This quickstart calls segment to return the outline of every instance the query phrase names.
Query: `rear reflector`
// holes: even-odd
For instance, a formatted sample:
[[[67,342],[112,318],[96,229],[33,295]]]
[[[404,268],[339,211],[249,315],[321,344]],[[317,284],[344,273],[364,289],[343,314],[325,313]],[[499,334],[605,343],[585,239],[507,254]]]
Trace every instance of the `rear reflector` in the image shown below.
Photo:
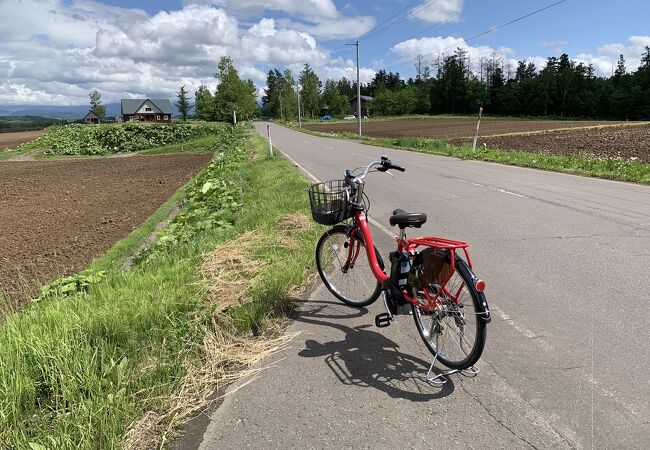
[[[485,283],[484,281],[479,279],[480,280],[476,280],[475,285],[477,291],[482,292],[485,290]]]

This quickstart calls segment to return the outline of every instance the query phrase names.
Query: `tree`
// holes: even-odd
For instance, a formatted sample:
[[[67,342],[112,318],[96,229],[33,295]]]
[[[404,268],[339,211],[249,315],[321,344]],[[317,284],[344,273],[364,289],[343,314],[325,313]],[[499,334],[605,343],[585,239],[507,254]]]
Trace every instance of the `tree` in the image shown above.
[[[177,97],[178,101],[176,105],[183,121],[187,120],[189,112],[192,108],[194,106],[190,104],[188,98],[188,93],[184,84],[177,93]]]
[[[332,80],[327,80],[324,88],[322,97],[323,111],[324,112],[334,117],[342,117],[347,114],[349,107],[349,103],[347,97],[339,93],[336,83]]]
[[[218,71],[215,76],[219,81],[214,97],[214,108],[217,121],[218,120],[230,122],[235,111],[239,118],[247,120],[251,118],[257,109],[256,94],[256,89],[254,83],[250,80],[245,81],[241,80],[231,58],[226,56],[220,58],[218,66]]]
[[[619,61],[618,59],[617,67],[614,73],[614,78],[619,78],[626,74],[625,60],[623,54],[620,54]]]
[[[336,87],[340,94],[344,96],[349,100],[356,95],[355,85],[349,80],[344,77],[336,82]]]
[[[300,75],[299,79],[301,87],[300,93],[301,97],[302,108],[305,113],[305,116],[309,115],[313,119],[319,115],[321,102],[321,90],[322,84],[315,72],[310,68],[309,64],[305,64],[304,68]]]
[[[102,103],[101,98],[101,92],[96,89],[92,90],[89,95],[90,101],[90,109],[100,120],[104,120],[105,116],[105,107]]]
[[[217,120],[214,108],[213,96],[206,85],[201,85],[195,93],[195,118],[198,120],[209,121],[213,121]]]

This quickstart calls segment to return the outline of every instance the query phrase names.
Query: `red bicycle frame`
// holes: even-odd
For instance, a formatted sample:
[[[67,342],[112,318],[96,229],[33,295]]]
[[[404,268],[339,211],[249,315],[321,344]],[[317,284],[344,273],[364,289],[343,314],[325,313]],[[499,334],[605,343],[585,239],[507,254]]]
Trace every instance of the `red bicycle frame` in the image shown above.
[[[447,286],[456,270],[456,261],[455,250],[462,249],[471,269],[472,264],[468,249],[469,244],[464,242],[434,237],[422,237],[406,239],[403,232],[396,238],[398,251],[414,255],[418,247],[427,247],[449,251],[451,269],[447,278],[439,287],[435,295],[431,295],[428,289],[424,289],[426,303],[411,297],[406,290],[401,291],[405,300],[420,307],[425,312],[433,311],[441,306],[439,300],[442,294],[445,294],[445,298],[451,299],[454,303],[459,303],[458,298],[464,286],[462,282],[455,293],[450,292]],[[372,273],[378,282],[382,285],[391,278],[382,269],[376,256],[373,238],[365,214],[358,211],[354,216],[355,224],[350,234],[350,240],[348,248],[348,254],[344,269],[345,270],[354,265],[360,253],[361,243],[356,243],[356,230],[360,231],[365,243],[366,253]],[[483,291],[485,283],[481,280],[475,280],[476,290]]]

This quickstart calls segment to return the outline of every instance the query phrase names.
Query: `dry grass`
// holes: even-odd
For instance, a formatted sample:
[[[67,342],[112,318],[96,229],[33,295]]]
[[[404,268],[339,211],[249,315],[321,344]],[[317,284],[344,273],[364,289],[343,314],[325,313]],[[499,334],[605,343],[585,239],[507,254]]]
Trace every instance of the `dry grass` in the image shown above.
[[[206,300],[215,305],[218,311],[223,311],[231,307],[241,305],[248,301],[246,294],[249,287],[254,283],[256,278],[266,264],[264,261],[256,260],[252,254],[255,248],[263,239],[257,231],[250,231],[242,234],[225,244],[218,247],[206,255],[199,272],[207,284],[209,293]]]
[[[297,249],[299,246],[295,239],[298,234],[309,229],[313,226],[313,221],[304,214],[298,213],[289,214],[283,215],[278,222],[276,229],[280,245],[289,249]]]
[[[287,348],[287,344],[299,333],[283,334],[286,320],[269,321],[268,331],[261,336],[248,335],[240,336],[223,330],[228,329],[214,322],[214,331],[206,331],[201,350],[204,357],[202,366],[193,365],[189,366],[181,387],[169,401],[170,407],[166,412],[151,411],[131,426],[124,443],[124,448],[131,450],[142,450],[164,447],[175,429],[196,413],[208,407],[222,397],[214,397],[214,393],[227,385],[243,378],[250,377],[269,367],[256,366],[262,360]],[[231,391],[226,396],[256,379],[251,377],[246,383]]]
[[[300,246],[296,240],[297,235],[313,226],[311,220],[305,215],[300,213],[282,215],[275,228],[275,232],[272,237],[264,236],[257,231],[246,232],[225,244],[220,246],[205,256],[204,261],[200,268],[200,273],[207,286],[209,293],[207,300],[216,307],[219,312],[234,306],[239,306],[248,302],[247,291],[255,282],[257,278],[267,264],[266,261],[253,257],[264,247],[272,247],[278,245],[290,249],[296,249]]]

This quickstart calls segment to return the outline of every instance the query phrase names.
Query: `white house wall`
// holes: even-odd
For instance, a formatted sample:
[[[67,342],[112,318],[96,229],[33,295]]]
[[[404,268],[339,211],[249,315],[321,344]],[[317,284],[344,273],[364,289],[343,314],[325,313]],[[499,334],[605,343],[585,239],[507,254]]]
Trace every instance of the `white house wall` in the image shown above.
[[[148,100],[137,110],[136,114],[162,114],[162,111],[158,108],[151,102]],[[151,111],[146,111],[146,107],[151,108]]]

